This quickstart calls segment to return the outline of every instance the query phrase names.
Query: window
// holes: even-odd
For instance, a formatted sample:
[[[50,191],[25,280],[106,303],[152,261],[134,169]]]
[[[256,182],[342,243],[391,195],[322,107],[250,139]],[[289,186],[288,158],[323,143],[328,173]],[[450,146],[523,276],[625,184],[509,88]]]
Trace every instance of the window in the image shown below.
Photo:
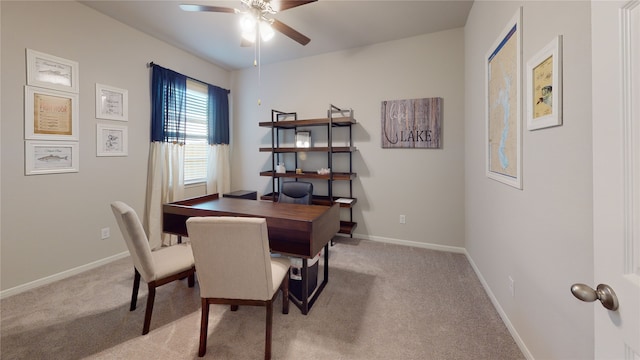
[[[207,175],[208,150],[207,137],[208,131],[207,127],[208,105],[208,90],[207,85],[191,79],[187,79],[186,110],[186,129],[184,171],[184,180],[185,184],[201,182],[205,182]]]

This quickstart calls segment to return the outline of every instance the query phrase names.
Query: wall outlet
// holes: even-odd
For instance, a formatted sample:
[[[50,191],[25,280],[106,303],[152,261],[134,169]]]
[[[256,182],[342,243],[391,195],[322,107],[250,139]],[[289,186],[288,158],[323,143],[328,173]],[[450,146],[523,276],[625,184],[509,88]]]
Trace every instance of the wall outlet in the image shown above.
[[[110,228],[108,227],[101,229],[101,239],[106,239],[110,237]]]
[[[510,275],[508,278],[509,283],[509,287],[512,298],[513,297],[515,296],[515,283],[512,277]]]
[[[400,214],[399,219],[400,224],[404,224],[406,223],[406,219],[405,215],[401,215]]]

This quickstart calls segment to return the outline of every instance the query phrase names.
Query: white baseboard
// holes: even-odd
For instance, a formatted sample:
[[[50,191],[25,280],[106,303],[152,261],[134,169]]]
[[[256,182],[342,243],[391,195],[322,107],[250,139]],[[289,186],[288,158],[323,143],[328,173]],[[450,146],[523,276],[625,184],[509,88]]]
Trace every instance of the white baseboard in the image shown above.
[[[508,317],[502,308],[497,299],[493,293],[476,265],[473,260],[465,249],[464,252],[468,260],[479,279],[482,285],[503,322],[512,336],[525,357],[530,360],[534,360],[533,356],[526,346],[524,342],[516,330]]]
[[[376,236],[372,236],[363,234],[353,234],[354,238],[394,244],[416,247],[434,250],[450,252],[459,253],[466,253],[466,250],[462,247],[458,247],[452,246],[418,242],[406,240]]]
[[[130,252],[126,251],[97,261],[96,261],[49,276],[24,284],[8,289],[0,291],[0,299],[1,299],[27,291],[41,286],[55,282],[92,269],[109,263],[128,256]]]

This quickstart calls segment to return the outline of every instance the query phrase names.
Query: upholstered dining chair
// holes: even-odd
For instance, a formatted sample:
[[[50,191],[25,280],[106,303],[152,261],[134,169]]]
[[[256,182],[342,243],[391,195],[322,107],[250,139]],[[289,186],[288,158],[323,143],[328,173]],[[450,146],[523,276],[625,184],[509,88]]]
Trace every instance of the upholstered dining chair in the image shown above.
[[[289,296],[288,291],[290,262],[288,258],[272,258],[270,254],[266,220],[262,218],[236,217],[192,217],[187,220],[187,229],[192,246],[200,289],[202,305],[199,352],[201,358],[206,352],[208,321],[210,304],[218,304],[231,305],[231,311],[237,311],[239,305],[266,306],[266,316],[265,360],[271,358],[271,350],[273,303],[278,294],[278,290],[282,290],[282,313],[287,314],[289,310]]]
[[[131,300],[130,311],[134,311],[136,307],[138,291],[141,277],[148,285],[148,294],[142,335],[146,335],[149,331],[155,296],[156,288],[163,285],[179,279],[188,278],[188,286],[193,288],[195,280],[195,265],[191,248],[189,243],[184,243],[157,249],[152,251],[149,244],[147,236],[137,215],[131,207],[120,201],[115,201],[110,205],[134,263],[134,281]]]
[[[280,192],[278,198],[278,202],[288,203],[292,203],[310,205],[312,204],[313,190],[313,184],[308,182],[296,181],[288,181],[282,183]]]

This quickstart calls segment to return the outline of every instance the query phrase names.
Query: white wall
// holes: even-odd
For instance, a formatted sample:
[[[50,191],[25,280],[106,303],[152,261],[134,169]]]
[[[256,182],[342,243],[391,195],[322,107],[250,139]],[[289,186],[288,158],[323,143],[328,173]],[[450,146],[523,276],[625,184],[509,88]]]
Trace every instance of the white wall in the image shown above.
[[[592,184],[590,18],[590,6],[588,1],[549,2],[545,1],[475,1],[465,28],[465,170],[466,248],[499,305],[533,356],[538,359],[593,359],[593,308],[576,300],[569,291],[571,284],[577,282],[593,284],[592,216]],[[564,36],[564,109],[563,126],[535,131],[523,130],[523,190],[518,190],[487,178],[485,174],[484,77],[485,53],[521,4],[523,8],[523,57],[524,63],[557,35]],[[515,297],[511,296],[508,284],[509,275],[515,280]]]
[[[236,116],[233,138],[233,188],[258,190],[259,194],[271,192],[270,177],[259,177],[259,169],[270,169],[270,153],[258,152],[259,146],[271,146],[270,129],[258,127],[258,122],[271,120],[271,109],[298,113],[298,119],[325,117],[330,104],[354,110],[358,124],[353,129],[355,144],[359,150],[354,156],[354,171],[358,173],[354,185],[354,195],[359,200],[354,209],[354,220],[358,222],[356,237],[400,242],[424,246],[428,244],[459,248],[463,246],[464,191],[463,72],[463,28],[447,31],[261,67],[260,87],[256,68],[233,72],[234,86],[237,90],[234,109]],[[444,97],[444,149],[381,149],[381,101],[386,100],[409,99],[427,97]],[[399,224],[399,214],[406,214],[406,225]],[[317,141],[319,131],[311,129],[313,141]],[[266,44],[262,47],[263,52],[273,51]],[[259,97],[263,105],[256,105]]]
[[[2,137],[1,186],[2,215],[1,234],[1,289],[6,290],[99,261],[127,251],[109,205],[113,200],[122,200],[132,205],[141,217],[144,210],[150,126],[150,71],[145,64],[151,61],[184,74],[226,88],[230,88],[230,74],[220,68],[139,32],[78,3],[69,1],[1,1],[1,8]],[[26,82],[25,47],[78,62],[80,71],[80,171],[76,173],[29,176],[24,175],[23,95]],[[126,157],[96,157],[95,82],[126,89],[129,97],[129,122],[109,122],[128,126],[130,154]],[[111,227],[111,239],[100,240],[100,230],[104,227]]]

